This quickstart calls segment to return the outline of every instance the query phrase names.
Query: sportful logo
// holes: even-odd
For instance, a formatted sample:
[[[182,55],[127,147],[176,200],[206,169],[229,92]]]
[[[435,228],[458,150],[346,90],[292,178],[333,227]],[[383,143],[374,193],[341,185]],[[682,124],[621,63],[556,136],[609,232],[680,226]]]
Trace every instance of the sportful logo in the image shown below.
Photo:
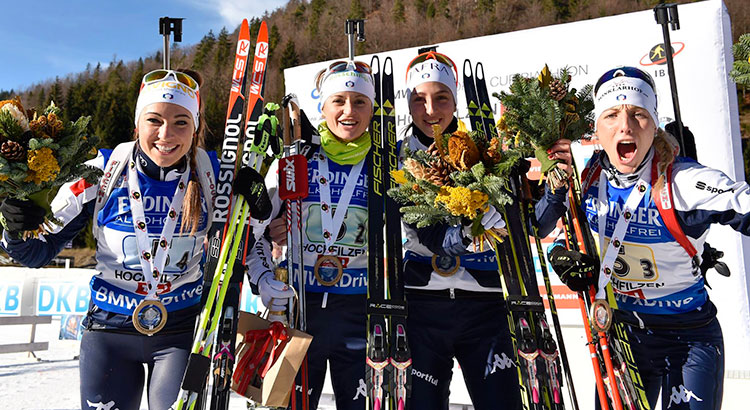
[[[687,403],[692,399],[694,399],[699,402],[701,402],[704,400],[697,396],[691,391],[686,389],[684,385],[681,384],[679,387],[679,392],[673,385],[672,389],[672,393],[670,396],[670,401],[667,408],[670,408],[672,404],[678,404],[682,402]]]
[[[698,181],[695,186],[697,189],[702,190],[708,191],[708,192],[716,194],[722,194],[728,192],[734,193],[736,189],[730,188],[726,189],[722,189],[714,187],[708,185],[704,182],[700,181]]]
[[[488,374],[494,374],[498,370],[504,370],[508,368],[511,368],[515,366],[515,362],[511,359],[503,351],[502,356],[494,353],[494,359],[492,363],[488,362],[487,367],[492,366]]]
[[[666,64],[667,53],[665,47],[663,43],[659,43],[651,48],[649,52],[641,58],[640,63],[643,66],[663,65]],[[685,47],[685,43],[679,42],[672,42],[671,45],[672,45],[671,49],[673,57],[683,51]]]

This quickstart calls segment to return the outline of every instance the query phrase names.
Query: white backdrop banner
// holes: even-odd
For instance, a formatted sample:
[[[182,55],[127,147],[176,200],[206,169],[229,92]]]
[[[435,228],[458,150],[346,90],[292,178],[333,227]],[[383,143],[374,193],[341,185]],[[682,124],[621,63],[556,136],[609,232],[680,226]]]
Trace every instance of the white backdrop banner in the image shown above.
[[[545,63],[554,71],[567,66],[572,77],[572,86],[578,88],[595,82],[600,74],[613,67],[623,65],[636,66],[650,73],[656,81],[660,121],[663,126],[674,118],[661,26],[655,23],[653,10],[438,44],[438,51],[448,55],[457,63],[460,77],[465,59],[483,63],[489,93],[506,91],[515,73],[536,76]],[[699,162],[719,169],[734,179],[743,181],[744,175],[735,84],[727,76],[732,63],[730,18],[724,4],[719,0],[679,5],[680,30],[670,32],[683,121],[695,135]],[[733,274],[729,279],[710,272],[712,298],[719,308],[719,315],[724,331],[728,374],[750,370],[750,312],[748,308],[748,282],[746,271],[750,256],[744,249],[749,249],[750,241],[727,227],[715,226],[707,238],[713,246],[725,252],[724,260]],[[327,61],[286,69],[285,74],[286,93],[295,93],[313,125],[321,121],[319,96],[315,90],[313,76],[331,63]],[[410,121],[405,89],[406,64],[417,54],[418,47],[379,53],[381,63],[387,55],[393,59],[396,96],[397,122],[400,138]],[[574,148],[579,169],[583,167],[595,146],[578,146]],[[464,118],[467,113],[461,78],[459,78],[458,116]],[[580,323],[580,313],[562,310],[563,322]],[[501,103],[493,97],[493,109],[497,119]],[[342,26],[341,42],[343,52],[346,48],[346,39]],[[356,58],[369,63],[373,55],[363,55]]]

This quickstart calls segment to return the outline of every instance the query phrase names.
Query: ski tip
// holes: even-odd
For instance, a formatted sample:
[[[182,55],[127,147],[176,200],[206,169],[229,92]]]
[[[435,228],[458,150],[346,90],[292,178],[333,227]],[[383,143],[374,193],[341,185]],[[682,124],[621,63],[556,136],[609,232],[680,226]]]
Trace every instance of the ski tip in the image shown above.
[[[471,62],[471,60],[470,59],[466,59],[464,62],[464,73],[464,77],[473,77]]]

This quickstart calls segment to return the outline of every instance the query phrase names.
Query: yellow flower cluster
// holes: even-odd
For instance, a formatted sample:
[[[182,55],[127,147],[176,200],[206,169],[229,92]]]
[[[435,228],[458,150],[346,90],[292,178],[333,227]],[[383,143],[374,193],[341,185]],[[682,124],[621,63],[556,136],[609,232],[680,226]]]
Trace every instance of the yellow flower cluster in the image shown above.
[[[446,186],[441,189],[435,199],[435,206],[442,202],[448,210],[455,216],[464,216],[470,219],[475,219],[478,210],[485,210],[488,198],[488,195],[479,191],[473,191],[464,187],[454,187]]]
[[[408,180],[406,179],[405,172],[402,168],[401,170],[392,170],[390,173],[394,180],[397,184],[402,185],[408,183]]]
[[[54,180],[59,172],[60,168],[58,162],[50,148],[46,147],[37,150],[29,151],[27,164],[30,172],[24,181],[32,181],[37,184]]]

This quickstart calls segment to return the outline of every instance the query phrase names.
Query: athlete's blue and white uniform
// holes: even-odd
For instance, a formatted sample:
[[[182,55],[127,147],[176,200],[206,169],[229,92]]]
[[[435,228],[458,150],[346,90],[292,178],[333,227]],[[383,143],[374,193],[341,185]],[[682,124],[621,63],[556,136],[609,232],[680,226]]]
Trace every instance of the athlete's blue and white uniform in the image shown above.
[[[113,189],[98,213],[94,215],[99,185],[92,185],[80,180],[62,186],[51,204],[55,217],[63,224],[40,239],[19,240],[3,234],[2,247],[18,262],[30,267],[43,267],[94,218],[95,229],[97,270],[91,281],[91,303],[84,324],[86,329],[81,346],[80,363],[82,408],[96,408],[113,402],[112,408],[127,409],[138,408],[144,379],[143,364],[149,365],[149,378],[162,381],[149,387],[149,407],[154,408],[168,408],[176,399],[181,379],[191,348],[195,317],[199,311],[202,288],[201,264],[205,236],[210,225],[211,199],[201,195],[203,213],[196,234],[180,233],[181,217],[178,221],[158,293],[168,312],[167,323],[161,331],[150,337],[137,333],[132,324],[131,313],[147,293],[147,282],[142,273],[128,197],[128,187],[123,174],[118,177],[110,175],[104,170],[113,150],[100,150],[98,156],[87,163],[105,171],[103,179],[111,178]],[[158,240],[177,184],[184,168],[174,168],[165,173],[143,155],[137,155],[138,173],[149,235]],[[202,164],[201,172],[210,172],[211,178],[219,168],[216,156],[212,153],[210,164]]]
[[[339,282],[332,286],[324,286],[316,279],[313,269],[319,255],[324,253],[325,246],[321,224],[320,173],[318,169],[318,155],[324,151],[316,146],[308,163],[308,173],[309,195],[303,200],[302,217],[306,303],[307,332],[314,337],[307,353],[310,397],[310,409],[317,408],[325,379],[326,363],[331,367],[331,379],[338,409],[365,409],[367,391],[365,387],[366,343],[367,245],[367,200],[368,192],[367,178],[369,166],[365,162],[356,184],[344,220],[334,244],[334,253],[343,264],[343,275]],[[256,241],[253,253],[248,261],[251,287],[255,288],[260,277],[273,266],[270,254],[271,244],[269,238],[261,237]],[[343,165],[328,159],[329,174],[325,176],[329,183],[332,204],[338,203],[351,169],[354,165]],[[272,215],[284,217],[283,204],[278,195],[278,174],[275,163],[269,171],[266,182],[273,207]]]
[[[617,304],[616,318],[629,324],[630,344],[646,386],[649,399],[653,408],[664,378],[662,402],[666,408],[717,409],[721,407],[724,362],[723,353],[723,340],[714,305],[709,299],[701,272],[666,227],[652,199],[650,186],[628,227],[611,280]],[[720,171],[706,167],[692,160],[678,157],[672,168],[673,205],[679,222],[688,239],[696,249],[702,249],[711,223],[718,223],[730,226],[742,234],[750,235],[750,187],[744,182],[735,182]],[[586,166],[588,171],[600,163],[607,176],[607,197],[609,201],[605,238],[609,240],[623,205],[639,176],[651,173],[653,148],[635,174],[620,175],[597,153]],[[584,188],[583,203],[585,215],[594,234],[599,235],[599,224],[596,207],[598,200],[599,180],[593,177],[591,187]],[[537,214],[561,213],[565,199],[563,191],[556,195],[548,193],[537,207]],[[543,235],[552,229],[548,226]]]
[[[520,409],[520,396],[515,356],[508,327],[507,315],[496,257],[490,243],[485,245],[486,252],[475,252],[470,240],[465,240],[462,226],[456,227],[440,224],[419,229],[404,223],[405,242],[404,271],[405,291],[408,303],[407,334],[412,354],[412,394],[406,405],[412,409],[448,409],[454,356],[458,360],[474,409]],[[402,162],[405,149],[426,151],[432,140],[412,125],[413,134],[407,136],[402,143]],[[460,265],[452,276],[444,276],[434,271],[432,264],[433,255],[437,255],[436,265],[448,272],[455,264],[455,257],[460,258]],[[456,131],[458,125],[455,118],[446,132]]]

